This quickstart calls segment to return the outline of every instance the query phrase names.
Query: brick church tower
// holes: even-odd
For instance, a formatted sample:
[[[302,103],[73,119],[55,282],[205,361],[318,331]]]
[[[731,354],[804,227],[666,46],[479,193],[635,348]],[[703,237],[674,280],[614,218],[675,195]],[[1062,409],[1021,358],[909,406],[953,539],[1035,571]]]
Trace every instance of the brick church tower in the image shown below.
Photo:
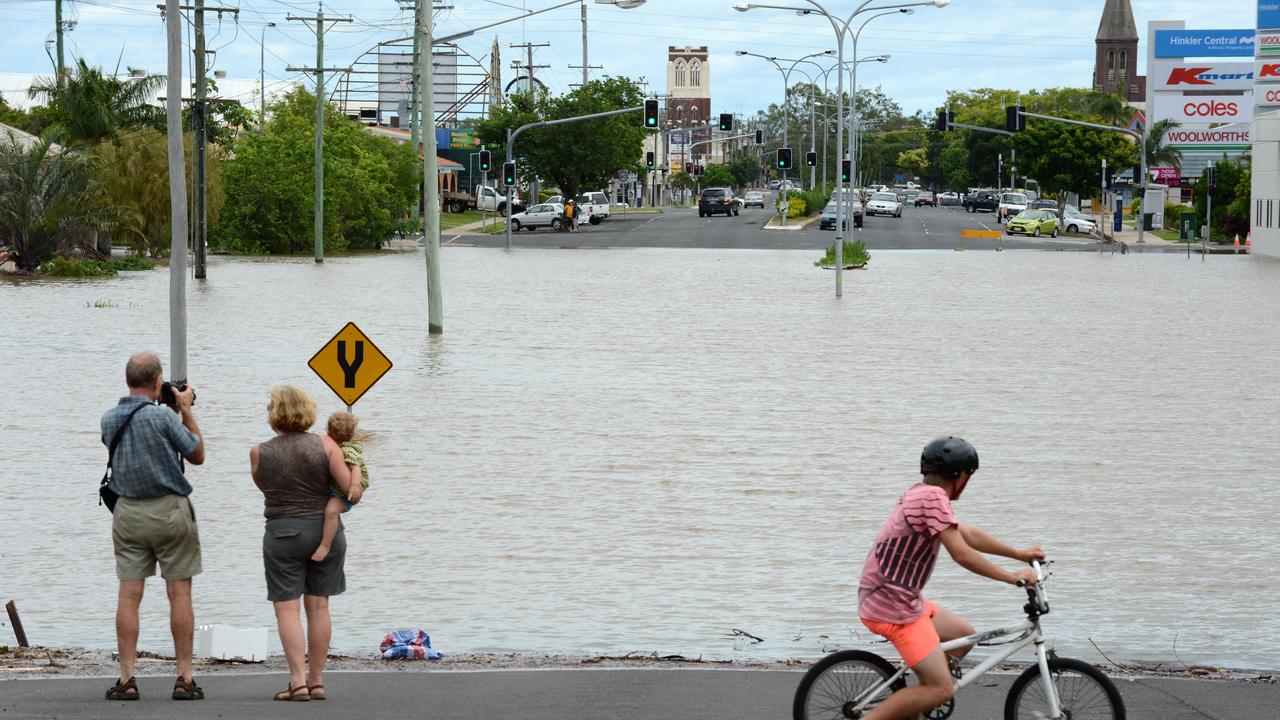
[[[1118,95],[1129,102],[1141,102],[1145,100],[1146,88],[1146,77],[1137,75],[1138,51],[1138,34],[1129,0],[1107,0],[1095,40],[1096,54],[1093,89]]]

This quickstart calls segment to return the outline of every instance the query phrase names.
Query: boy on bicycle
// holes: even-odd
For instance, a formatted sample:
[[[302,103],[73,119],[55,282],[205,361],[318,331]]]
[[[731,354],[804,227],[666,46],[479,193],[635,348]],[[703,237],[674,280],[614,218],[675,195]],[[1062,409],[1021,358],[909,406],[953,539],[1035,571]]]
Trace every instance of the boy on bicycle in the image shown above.
[[[948,661],[957,662],[972,646],[952,650],[952,661],[941,651],[940,642],[970,635],[976,632],[969,622],[921,596],[935,564],[941,546],[945,546],[954,561],[971,572],[1011,584],[1037,582],[1033,571],[1027,568],[1015,573],[1004,571],[981,553],[995,554],[1025,562],[1045,557],[1038,546],[1016,550],[975,527],[956,521],[950,504],[959,498],[979,464],[976,449],[962,438],[936,438],[924,447],[921,458],[922,481],[908,489],[898,500],[892,514],[880,530],[866,559],[859,586],[859,617],[869,629],[891,641],[904,661],[919,678],[919,684],[898,690],[865,716],[863,720],[889,720],[910,718],[944,704],[955,693]]]

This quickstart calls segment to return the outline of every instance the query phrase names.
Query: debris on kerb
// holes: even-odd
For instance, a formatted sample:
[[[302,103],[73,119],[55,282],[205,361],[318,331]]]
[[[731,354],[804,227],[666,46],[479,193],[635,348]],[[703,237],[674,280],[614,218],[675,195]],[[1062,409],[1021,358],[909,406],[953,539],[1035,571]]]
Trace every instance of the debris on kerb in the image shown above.
[[[415,630],[407,629],[396,630],[386,635],[380,646],[383,660],[439,660],[444,657],[443,653],[431,647],[429,635],[420,628]]]
[[[237,662],[260,663],[266,661],[268,650],[268,628],[264,627],[243,629],[220,625],[207,625],[197,628],[195,657]]]

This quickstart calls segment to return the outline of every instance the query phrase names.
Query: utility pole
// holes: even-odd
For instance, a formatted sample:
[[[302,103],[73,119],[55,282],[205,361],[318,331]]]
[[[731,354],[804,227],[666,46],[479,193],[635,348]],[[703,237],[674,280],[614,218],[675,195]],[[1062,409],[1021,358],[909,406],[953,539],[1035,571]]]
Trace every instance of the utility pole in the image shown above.
[[[63,85],[63,74],[68,66],[63,64],[63,0],[54,0],[54,22],[58,28],[58,86]],[[584,4],[582,12],[586,12]],[[46,53],[49,46],[46,45]]]
[[[314,73],[316,77],[316,99],[315,172],[314,257],[316,263],[322,263],[324,259],[323,238],[323,214],[324,210],[323,195],[324,174],[323,169],[323,132],[325,108],[326,104],[324,82],[325,71],[335,72],[350,71],[350,68],[325,68],[323,61],[325,23],[352,22],[352,18],[331,18],[326,21],[321,4],[315,17],[301,17],[290,14],[285,17],[290,21],[313,22],[317,43],[317,59],[315,68],[302,68],[288,67],[286,71]]]
[[[170,277],[170,374],[174,382],[185,383],[187,379],[186,305],[187,207],[181,108],[182,87],[181,82],[183,60],[181,22],[178,0],[166,0],[165,13],[167,48],[167,74],[166,123],[171,222]]]
[[[177,5],[178,10],[194,11],[193,21],[194,41],[194,70],[192,102],[193,106],[192,128],[196,142],[193,175],[193,204],[192,213],[195,226],[192,242],[195,264],[193,276],[197,279],[206,279],[207,233],[206,184],[207,128],[207,114],[206,57],[204,26],[204,12],[209,11],[217,12],[221,16],[224,12],[234,13],[238,19],[239,8],[205,7],[204,0],[194,0],[194,5]],[[157,5],[167,17],[168,5]],[[180,101],[185,99],[178,95]]]
[[[401,4],[401,10],[414,9],[414,27],[412,57],[412,67],[410,89],[410,127],[411,147],[416,151],[419,146],[420,128],[419,114],[421,109],[420,102],[419,84],[422,76],[422,56],[418,29],[421,24],[422,2],[416,0],[411,5]],[[417,193],[411,211],[415,231],[420,229],[420,217],[421,193]]]
[[[428,334],[443,334],[443,319],[440,256],[440,206],[434,98],[434,71],[432,34],[433,26],[433,7],[416,13],[417,25],[415,35],[419,37],[420,56],[425,56],[419,62],[420,74],[419,93],[422,116],[425,250],[428,279]],[[508,216],[512,213],[508,204]]]
[[[537,69],[549,68],[549,65],[534,66],[533,61],[533,49],[537,47],[549,47],[550,43],[525,43],[521,44],[512,44],[508,47],[514,48],[522,48],[526,50],[527,61],[524,67],[528,70],[527,85],[528,91],[532,97],[534,90],[534,77],[533,73]],[[519,68],[519,64],[513,63],[513,67]],[[584,69],[584,76],[588,72]]]

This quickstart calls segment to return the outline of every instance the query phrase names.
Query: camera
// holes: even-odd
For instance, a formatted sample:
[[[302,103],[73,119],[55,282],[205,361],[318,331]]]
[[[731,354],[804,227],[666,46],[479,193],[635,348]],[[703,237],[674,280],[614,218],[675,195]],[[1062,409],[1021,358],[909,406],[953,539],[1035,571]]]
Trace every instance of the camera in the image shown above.
[[[184,383],[173,383],[165,380],[162,385],[160,392],[159,402],[168,406],[176,412],[178,411],[176,392],[185,392],[188,386]],[[195,402],[195,394],[193,390],[192,402],[193,406]]]

